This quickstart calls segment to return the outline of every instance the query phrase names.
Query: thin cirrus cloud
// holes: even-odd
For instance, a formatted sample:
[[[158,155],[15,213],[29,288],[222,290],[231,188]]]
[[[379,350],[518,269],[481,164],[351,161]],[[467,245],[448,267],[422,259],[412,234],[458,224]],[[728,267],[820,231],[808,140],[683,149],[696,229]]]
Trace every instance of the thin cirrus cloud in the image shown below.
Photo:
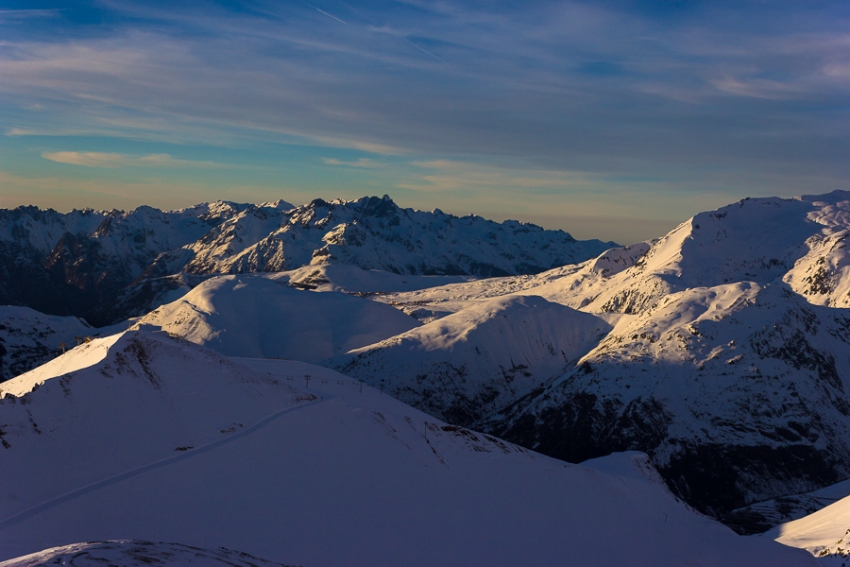
[[[57,152],[46,152],[41,154],[44,159],[64,164],[96,168],[145,167],[219,167],[221,165],[211,162],[176,159],[167,154],[154,154],[142,156],[134,156],[117,153],[113,153],[78,151],[61,151]]]
[[[369,168],[367,169],[387,167],[382,163],[369,158],[361,158],[351,161],[339,160],[341,159],[323,157],[321,161],[327,165],[360,168]]]

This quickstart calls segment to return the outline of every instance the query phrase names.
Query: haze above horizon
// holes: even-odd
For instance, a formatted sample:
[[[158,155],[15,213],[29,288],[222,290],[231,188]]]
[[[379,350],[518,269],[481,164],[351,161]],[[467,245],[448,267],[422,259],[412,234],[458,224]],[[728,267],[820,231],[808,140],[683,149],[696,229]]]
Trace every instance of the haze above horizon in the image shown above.
[[[750,196],[814,194],[850,187],[850,4],[759,0],[739,2],[462,2],[380,1],[250,2],[12,1],[0,2],[0,208],[29,204],[55,208],[133,208],[142,204],[171,209],[219,199],[250,203],[282,199],[298,204],[314,199],[389,194],[400,206],[531,222],[585,237],[629,243],[661,235],[693,214]]]

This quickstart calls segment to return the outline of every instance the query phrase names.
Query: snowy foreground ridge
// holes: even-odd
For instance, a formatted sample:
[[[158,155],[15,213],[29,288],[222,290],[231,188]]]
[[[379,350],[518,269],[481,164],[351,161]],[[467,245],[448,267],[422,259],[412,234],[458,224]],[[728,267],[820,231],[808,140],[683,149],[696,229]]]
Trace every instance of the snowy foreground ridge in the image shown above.
[[[75,542],[134,539],[149,542],[180,541],[179,554],[187,548],[238,550],[269,561],[307,566],[368,565],[718,565],[812,565],[810,554],[760,537],[740,537],[724,526],[698,514],[673,497],[641,453],[625,453],[574,466],[499,440],[437,420],[336,372],[299,362],[229,358],[163,333],[131,331],[80,346],[54,362],[4,384],[0,412],[3,417],[2,496],[0,503],[0,559],[8,559]],[[118,544],[97,544],[89,553],[119,555],[126,553]],[[145,554],[174,550],[174,544],[145,544]],[[7,565],[38,565],[23,557]],[[63,550],[49,550],[43,556],[59,556]]]

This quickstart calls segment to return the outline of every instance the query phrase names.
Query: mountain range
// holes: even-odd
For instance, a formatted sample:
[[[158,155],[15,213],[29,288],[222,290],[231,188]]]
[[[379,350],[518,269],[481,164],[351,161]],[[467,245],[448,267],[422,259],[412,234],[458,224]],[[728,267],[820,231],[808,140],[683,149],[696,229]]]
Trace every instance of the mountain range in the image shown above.
[[[58,397],[73,396],[73,377],[82,372],[108,385],[136,340],[148,345],[131,373],[159,388],[179,379],[168,368],[207,374],[168,357],[217,357],[222,368],[243,368],[300,383],[289,396],[321,395],[311,379],[366,389],[378,400],[397,399],[399,413],[465,438],[492,439],[553,463],[620,462],[615,471],[646,470],[672,498],[743,533],[762,532],[823,505],[850,492],[843,483],[850,475],[850,268],[845,241],[850,229],[850,193],[838,191],[817,196],[748,199],[690,218],[663,237],[625,247],[593,241],[580,243],[565,234],[522,224],[399,209],[389,198],[310,203],[298,208],[282,202],[259,205],[213,204],[161,215],[181,234],[201,234],[192,240],[150,234],[145,238],[172,246],[133,268],[139,272],[113,295],[109,327],[93,328],[73,316],[50,318],[16,306],[15,343],[1,333],[6,360],[48,361],[58,355],[57,338],[85,333],[78,348],[0,387],[6,394],[48,400],[44,416],[67,414]],[[0,403],[0,436],[7,443],[50,417],[19,413]],[[303,559],[236,539],[233,548],[285,563]],[[129,436],[150,413],[171,423],[167,413],[140,405],[139,423],[125,427]],[[248,402],[220,430],[251,422]],[[161,427],[176,435],[191,422],[206,423],[199,409],[190,420]],[[143,452],[122,468],[140,467],[161,457]],[[83,281],[98,280],[86,260],[75,262]],[[198,433],[200,441],[172,439],[178,449],[214,441]],[[214,404],[201,382],[185,390]],[[132,537],[153,541],[170,541],[161,530]],[[74,482],[80,486],[119,471],[102,471]],[[839,545],[818,544],[830,557],[840,557]],[[80,228],[93,212],[68,214]],[[188,531],[181,543],[206,547]],[[55,393],[27,392],[42,381]],[[832,532],[839,530],[841,514],[831,514]],[[29,218],[59,214],[28,209]],[[405,429],[401,422],[391,424],[392,436]],[[94,539],[115,539],[109,533],[95,531]],[[815,548],[789,536],[795,547]],[[395,464],[398,456],[372,455]],[[221,396],[241,400],[238,389]],[[262,383],[258,376],[234,380]],[[109,401],[117,409],[131,401]]]
[[[285,271],[308,265],[339,262],[402,274],[491,276],[534,273],[594,256],[614,243],[574,240],[569,234],[515,221],[498,223],[474,216],[458,217],[437,210],[426,212],[400,208],[386,196],[361,198],[353,201],[317,199],[298,208],[282,200],[256,205],[222,202],[206,203],[175,211],[162,211],[146,206],[130,211],[75,210],[67,214],[30,207],[0,211],[0,304],[27,306],[48,314],[81,316],[94,326],[113,324],[145,313],[178,297],[205,279],[214,275]]]

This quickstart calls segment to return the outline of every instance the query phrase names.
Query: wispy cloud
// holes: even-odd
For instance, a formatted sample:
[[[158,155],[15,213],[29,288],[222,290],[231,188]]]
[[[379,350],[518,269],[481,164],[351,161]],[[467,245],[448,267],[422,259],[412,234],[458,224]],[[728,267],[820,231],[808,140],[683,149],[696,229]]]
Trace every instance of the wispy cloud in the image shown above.
[[[381,168],[386,166],[385,164],[368,158],[362,158],[352,161],[347,161],[331,158],[323,157],[322,160],[326,165],[362,168]]]
[[[54,162],[72,165],[97,168],[140,167],[221,167],[221,165],[211,162],[176,159],[167,154],[153,154],[142,156],[134,156],[117,153],[89,152],[81,151],[60,151],[58,152],[47,152],[40,154],[43,158]]]
[[[60,14],[60,10],[44,9],[0,9],[0,24],[20,22],[24,20],[47,18],[52,18],[56,17]]]
[[[568,171],[514,169],[486,164],[441,159],[426,161],[415,161],[411,164],[422,169],[437,171],[418,176],[419,183],[400,183],[396,187],[416,191],[435,192],[464,191],[468,193],[476,193],[484,197],[487,191],[512,192],[525,189],[568,189],[582,182],[586,183],[587,177],[584,173]]]

